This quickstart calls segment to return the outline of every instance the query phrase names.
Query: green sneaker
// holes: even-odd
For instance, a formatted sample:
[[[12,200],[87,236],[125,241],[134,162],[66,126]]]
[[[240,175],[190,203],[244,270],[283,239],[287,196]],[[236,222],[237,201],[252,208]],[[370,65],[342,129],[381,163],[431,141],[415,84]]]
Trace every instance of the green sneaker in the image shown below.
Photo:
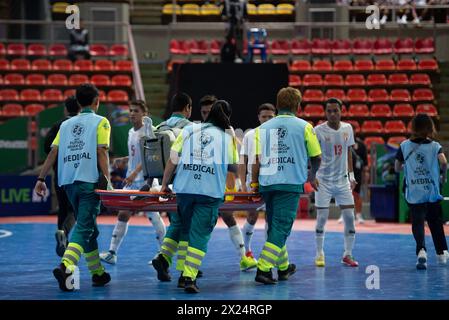
[[[240,267],[241,271],[246,271],[257,267],[257,260],[253,257],[251,252],[247,252],[246,256],[242,257],[241,261],[240,262]]]

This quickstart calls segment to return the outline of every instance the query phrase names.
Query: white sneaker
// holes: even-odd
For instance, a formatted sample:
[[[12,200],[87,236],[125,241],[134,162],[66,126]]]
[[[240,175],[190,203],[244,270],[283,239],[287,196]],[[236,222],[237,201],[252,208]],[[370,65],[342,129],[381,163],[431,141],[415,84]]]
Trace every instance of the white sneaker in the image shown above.
[[[343,221],[343,217],[341,215],[340,217],[337,221],[340,225]]]
[[[385,15],[381,18],[380,23],[382,25],[383,25],[387,22],[387,18],[389,18]]]
[[[107,252],[103,252],[99,254],[99,256],[101,260],[102,261],[109,264],[115,265],[117,261],[117,256],[116,254],[109,251]]]
[[[419,18],[415,18],[413,21],[414,24],[419,24],[420,23],[420,19]]]
[[[443,254],[439,255],[437,255],[437,262],[440,264],[446,264],[449,258],[449,253],[446,249],[445,251],[444,249]]]
[[[427,268],[427,254],[425,250],[423,249],[421,249],[418,254],[417,262],[416,264],[416,268],[419,270],[426,270]]]
[[[405,15],[404,14],[401,18],[401,23],[403,24],[407,24],[407,16]]]
[[[357,214],[356,217],[358,223],[360,224],[364,224],[365,222],[365,221],[362,216],[362,214]]]

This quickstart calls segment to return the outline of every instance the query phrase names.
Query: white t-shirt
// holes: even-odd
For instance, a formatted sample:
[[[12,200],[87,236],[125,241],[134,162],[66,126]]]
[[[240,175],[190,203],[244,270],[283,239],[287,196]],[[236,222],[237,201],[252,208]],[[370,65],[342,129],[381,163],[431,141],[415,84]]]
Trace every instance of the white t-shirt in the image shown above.
[[[135,170],[142,160],[140,146],[140,138],[145,135],[145,127],[143,126],[136,131],[134,128],[130,128],[128,135],[128,155],[129,155],[127,172],[126,176],[128,177]],[[143,170],[141,170],[134,180],[135,182],[139,182],[144,180],[143,175]]]
[[[247,171],[246,179],[246,183],[247,187],[250,186],[251,181],[252,177],[252,166],[255,162],[255,146],[254,142],[255,136],[255,129],[252,129],[246,133],[243,138],[242,146],[240,150],[240,155],[243,157],[245,154],[248,158]]]
[[[321,147],[322,153],[321,165],[317,173],[317,177],[319,181],[332,182],[345,182],[349,179],[347,177],[348,171],[348,148],[355,144],[352,127],[350,124],[343,122],[340,123],[340,127],[337,131],[329,127],[327,121],[317,126],[314,129]]]

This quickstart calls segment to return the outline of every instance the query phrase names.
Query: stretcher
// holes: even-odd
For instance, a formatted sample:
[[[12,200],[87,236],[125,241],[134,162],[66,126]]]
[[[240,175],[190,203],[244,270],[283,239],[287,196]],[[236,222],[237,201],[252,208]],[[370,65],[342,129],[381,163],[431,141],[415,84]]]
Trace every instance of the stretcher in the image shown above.
[[[176,199],[176,194],[172,194],[157,192],[134,191],[128,190],[95,190],[96,194],[98,194],[104,206],[109,209],[133,211],[149,211],[172,212],[177,210]],[[221,211],[254,211],[264,204],[259,194],[248,192],[226,192],[224,196],[234,198],[231,200],[227,200],[223,202],[219,209]]]

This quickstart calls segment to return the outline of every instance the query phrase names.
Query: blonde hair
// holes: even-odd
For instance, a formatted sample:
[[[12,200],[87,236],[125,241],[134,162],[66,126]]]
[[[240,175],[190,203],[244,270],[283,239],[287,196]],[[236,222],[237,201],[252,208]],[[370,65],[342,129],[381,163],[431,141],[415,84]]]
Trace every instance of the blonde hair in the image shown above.
[[[287,110],[296,113],[298,107],[301,102],[302,98],[301,93],[298,89],[290,87],[285,87],[287,88],[283,88],[278,92],[277,97],[277,109],[280,110]]]

